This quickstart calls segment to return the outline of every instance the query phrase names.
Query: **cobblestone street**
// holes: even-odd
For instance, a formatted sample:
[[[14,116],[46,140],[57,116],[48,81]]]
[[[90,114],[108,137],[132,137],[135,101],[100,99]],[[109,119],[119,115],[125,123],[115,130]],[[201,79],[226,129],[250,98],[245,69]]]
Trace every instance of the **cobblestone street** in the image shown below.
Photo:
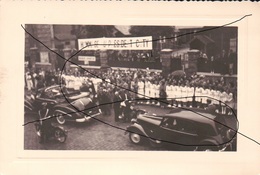
[[[93,120],[88,123],[76,123],[70,122],[66,123],[63,127],[69,131],[67,139],[65,143],[58,143],[52,140],[44,144],[40,144],[33,123],[26,125],[24,129],[25,134],[24,147],[25,150],[71,150],[152,150],[156,149],[148,145],[135,145],[129,140],[128,135],[129,134],[125,135],[125,128],[131,123],[115,122],[113,114],[109,116],[104,116],[102,115],[97,118],[101,121]],[[25,122],[31,121],[37,118],[36,116],[30,115],[25,115]]]
[[[68,135],[67,139],[65,143],[59,143],[55,141],[51,140],[46,143],[42,144],[39,143],[39,139],[36,133],[33,123],[26,125],[24,129],[25,134],[24,145],[24,150],[172,150],[177,151],[184,150],[179,148],[174,145],[170,145],[170,147],[154,148],[148,144],[138,145],[133,144],[129,139],[129,135],[124,133],[126,128],[130,123],[119,122],[115,122],[113,113],[109,116],[100,115],[95,121],[94,119],[88,123],[81,123],[67,122],[63,127],[68,131]],[[159,107],[152,107],[144,105],[139,107],[153,113],[160,114],[169,112],[172,109],[163,109]],[[36,119],[36,116],[30,115],[25,115],[25,122],[31,121]]]

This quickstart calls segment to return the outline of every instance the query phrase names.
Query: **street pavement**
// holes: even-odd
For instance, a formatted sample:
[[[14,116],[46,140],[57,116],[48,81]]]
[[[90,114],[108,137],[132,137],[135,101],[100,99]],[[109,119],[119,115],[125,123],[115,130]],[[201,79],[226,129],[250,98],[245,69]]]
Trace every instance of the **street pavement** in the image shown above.
[[[129,134],[125,135],[125,131],[126,127],[130,125],[130,123],[118,122],[114,122],[114,115],[112,109],[112,115],[108,116],[101,115],[97,117],[97,120],[94,119],[87,123],[83,123],[67,122],[62,126],[68,131],[68,135],[67,139],[65,143],[59,143],[53,140],[50,140],[44,144],[40,144],[38,136],[36,135],[36,131],[33,123],[24,126],[24,149],[27,150],[137,150],[174,150],[179,151],[180,148],[176,147],[173,144],[170,149],[169,147],[155,148],[148,144],[144,145],[136,145],[132,143],[129,139]],[[159,107],[152,107],[144,105],[138,107],[148,111],[152,113],[161,114],[166,113],[170,111],[170,109],[163,109]],[[33,120],[37,119],[37,116],[30,114],[26,114],[24,117],[25,123]]]
[[[87,123],[81,123],[67,122],[62,126],[68,131],[68,135],[67,139],[65,143],[58,143],[52,140],[48,141],[47,143],[41,144],[39,143],[39,139],[36,134],[35,128],[33,123],[29,124],[24,127],[24,149],[27,150],[89,150],[149,150],[152,148],[148,145],[135,145],[131,143],[127,135],[125,135],[125,129],[130,123],[119,122],[115,122],[113,113],[109,116],[100,115],[96,120],[94,119]],[[25,114],[25,123],[33,120],[37,118],[37,116],[31,114]]]

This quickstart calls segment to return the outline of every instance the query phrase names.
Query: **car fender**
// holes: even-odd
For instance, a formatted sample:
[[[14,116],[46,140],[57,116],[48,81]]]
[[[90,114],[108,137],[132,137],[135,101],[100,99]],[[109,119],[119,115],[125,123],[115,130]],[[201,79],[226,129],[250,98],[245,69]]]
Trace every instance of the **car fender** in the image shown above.
[[[144,130],[142,126],[136,123],[134,123],[134,124],[128,127],[127,126],[126,132],[129,133],[136,133],[140,134],[145,137],[149,138],[149,137],[145,131]]]
[[[78,116],[80,117],[81,112],[76,110],[76,109],[73,108],[68,106],[61,105],[57,105],[56,107],[55,105],[53,112],[58,111],[64,114],[66,114],[66,116],[70,117],[74,116]]]

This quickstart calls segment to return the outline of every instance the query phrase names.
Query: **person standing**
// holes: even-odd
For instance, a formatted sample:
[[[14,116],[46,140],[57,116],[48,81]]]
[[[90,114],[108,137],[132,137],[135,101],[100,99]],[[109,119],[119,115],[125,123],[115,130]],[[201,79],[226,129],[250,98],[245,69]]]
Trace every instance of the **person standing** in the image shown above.
[[[215,61],[214,56],[211,56],[210,59],[210,72],[212,75],[215,71]]]
[[[144,82],[140,79],[138,82],[138,94],[137,95],[139,99],[143,99],[144,97]],[[139,100],[138,102],[140,102]]]
[[[232,90],[228,90],[226,96],[227,111],[225,112],[229,115],[232,115],[232,110],[234,107],[233,95],[231,91]]]
[[[34,71],[32,75],[33,79],[34,88],[37,89],[38,85],[38,74]]]
[[[234,64],[236,59],[236,55],[231,48],[229,53],[228,60],[228,71],[229,75],[232,75],[234,72]]]
[[[103,114],[106,116],[108,115],[107,110],[107,106],[108,102],[105,92],[106,91],[104,86],[103,88],[103,85],[99,87],[97,95],[98,103],[99,101],[100,107],[101,109]]]
[[[221,112],[222,114],[226,114],[226,100],[227,94],[223,88],[221,95],[220,93],[221,107]]]
[[[27,88],[30,92],[32,90],[33,86],[32,76],[31,76],[30,72],[27,72],[26,75]]]
[[[228,70],[227,72],[228,69],[227,64],[227,54],[225,50],[222,50],[221,58],[219,59],[221,59],[220,62],[220,67],[222,68],[220,72],[221,72],[222,76],[223,75],[227,74]]]
[[[202,99],[201,101],[202,97],[201,98],[202,94],[202,89],[198,83],[195,89],[195,94],[196,98],[195,96],[196,101],[196,105],[198,108],[202,106]]]
[[[181,92],[180,85],[179,82],[176,86],[175,95],[176,93],[175,98],[176,102],[176,106],[181,107],[181,101],[180,96],[181,98]]]
[[[120,103],[123,101],[121,96],[120,95],[118,91],[116,91],[114,95],[113,104],[114,111],[115,121],[117,122],[119,121],[119,117],[122,113],[120,106]]]
[[[171,97],[172,93],[172,90],[169,82],[167,82],[166,85],[166,93],[167,99],[168,107],[171,107],[172,103],[173,105],[172,95]]]
[[[133,88],[133,92],[132,99],[134,99],[134,100],[135,105],[137,101],[138,89],[138,83],[137,79],[134,79]]]
[[[187,97],[188,95],[187,102],[187,106],[192,107],[192,98],[194,89],[193,88],[191,84],[188,84],[187,91]]]
[[[130,120],[131,113],[130,104],[130,99],[131,101],[130,92],[129,94],[128,90],[123,89],[122,91],[121,89],[120,95],[122,99],[121,108],[123,117],[125,122],[131,121]]]
[[[160,94],[159,96],[160,90],[160,86],[158,81],[156,81],[155,84],[154,89],[155,87],[155,96],[156,102],[155,102],[157,106],[160,106],[160,101],[159,103],[158,98],[160,98]]]
[[[40,138],[40,142],[38,143],[45,143],[47,141],[50,130],[52,126],[52,120],[50,116],[49,115],[49,110],[47,106],[47,103],[42,103],[42,108],[39,110],[38,115],[39,113],[40,129],[41,136]]]
[[[207,106],[208,91],[206,89],[204,85],[202,88],[201,86],[201,97],[202,95],[201,102],[201,107],[204,108]]]
[[[109,116],[111,114],[110,109],[110,105],[111,103],[109,93],[107,89],[103,89],[103,97],[104,109],[103,107],[104,111],[104,114]]]

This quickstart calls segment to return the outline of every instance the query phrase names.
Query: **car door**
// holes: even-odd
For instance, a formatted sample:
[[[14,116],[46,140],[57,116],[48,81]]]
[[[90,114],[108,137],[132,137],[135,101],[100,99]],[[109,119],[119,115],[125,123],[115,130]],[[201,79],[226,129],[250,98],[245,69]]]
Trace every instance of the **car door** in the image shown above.
[[[180,145],[193,145],[197,143],[197,141],[196,141],[198,136],[197,131],[196,124],[190,121],[179,118],[176,118],[173,117],[169,118],[165,118],[165,119],[160,126],[161,130],[161,134],[162,138],[163,139],[167,142]]]
[[[199,142],[200,140],[198,138],[198,128],[197,123],[192,121],[180,118],[177,122],[178,122],[176,129],[176,135],[178,135],[178,142],[181,144],[191,146],[196,146]]]
[[[162,138],[160,139],[166,143],[173,144],[177,143],[177,145],[179,141],[178,140],[178,133],[176,132],[175,125],[177,121],[175,118],[164,118],[161,124],[160,125],[159,130],[157,132],[157,137]]]

